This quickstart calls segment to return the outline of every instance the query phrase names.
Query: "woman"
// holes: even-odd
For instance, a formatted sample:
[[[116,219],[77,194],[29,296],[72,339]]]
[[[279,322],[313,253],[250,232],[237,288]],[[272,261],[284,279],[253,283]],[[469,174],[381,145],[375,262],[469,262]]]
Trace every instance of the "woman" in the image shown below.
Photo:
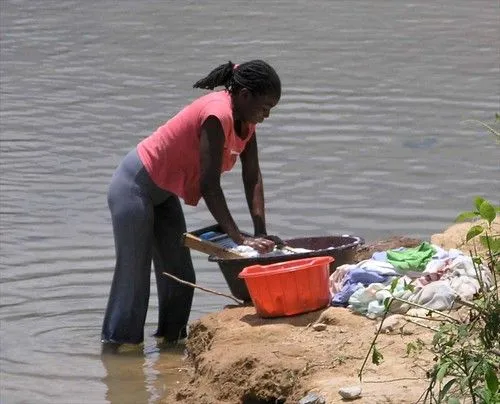
[[[151,260],[154,264],[159,302],[159,318],[156,336],[161,337],[167,342],[174,342],[185,337],[193,296],[193,288],[178,283],[161,274],[167,272],[194,284],[195,276],[189,249],[181,245],[181,237],[187,228],[179,198],[189,205],[196,206],[202,197],[219,226],[238,244],[250,246],[263,254],[274,249],[274,242],[266,238],[263,187],[259,164],[255,131],[256,124],[269,117],[270,111],[279,101],[281,94],[281,84],[278,75],[270,65],[260,60],[253,60],[237,66],[230,62],[214,69],[208,76],[194,84],[194,88],[211,89],[224,85],[225,90],[212,92],[197,99],[145,139],[125,157],[113,176],[108,195],[108,202],[112,218],[116,255],[116,265],[102,330],[102,343],[111,347],[125,343],[137,344],[143,342],[145,321],[149,301]],[[242,165],[242,173],[246,197],[254,226],[255,237],[246,237],[241,234],[229,211],[220,183],[221,173],[232,169],[239,155]]]

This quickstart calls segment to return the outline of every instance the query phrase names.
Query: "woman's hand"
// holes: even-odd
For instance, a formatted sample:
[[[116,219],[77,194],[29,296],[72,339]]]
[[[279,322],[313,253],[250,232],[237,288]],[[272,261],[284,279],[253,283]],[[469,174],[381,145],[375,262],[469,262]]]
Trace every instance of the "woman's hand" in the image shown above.
[[[261,237],[274,242],[276,247],[276,248],[280,249],[287,245],[286,244],[279,236],[274,235],[258,234],[260,235],[256,235],[256,237]]]
[[[261,237],[251,238],[253,237],[245,237],[242,244],[250,247],[257,251],[261,254],[269,253],[270,252],[274,249],[275,245],[276,244],[272,241]]]

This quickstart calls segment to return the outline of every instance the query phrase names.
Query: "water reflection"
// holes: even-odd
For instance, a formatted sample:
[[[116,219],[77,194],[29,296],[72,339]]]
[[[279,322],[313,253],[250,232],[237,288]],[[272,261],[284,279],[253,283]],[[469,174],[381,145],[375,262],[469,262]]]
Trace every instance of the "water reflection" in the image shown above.
[[[183,345],[167,346],[159,344],[155,347],[147,347],[143,349],[131,349],[118,353],[103,353],[100,357],[105,370],[105,376],[101,379],[107,390],[105,397],[107,403],[114,404],[121,404],[129,402],[155,404],[163,398],[186,376],[180,369],[183,364],[183,353],[185,349]]]

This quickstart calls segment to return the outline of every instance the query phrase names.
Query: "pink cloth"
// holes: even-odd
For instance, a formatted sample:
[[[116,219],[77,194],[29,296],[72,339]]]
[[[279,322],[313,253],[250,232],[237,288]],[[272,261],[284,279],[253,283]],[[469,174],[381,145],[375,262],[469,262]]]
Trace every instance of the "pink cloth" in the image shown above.
[[[330,275],[329,280],[329,284],[330,296],[334,297],[333,296],[341,291],[345,280],[349,272],[354,266],[349,264],[340,266]]]
[[[139,143],[137,147],[139,156],[149,174],[156,185],[179,196],[189,205],[196,206],[201,198],[200,185],[200,140],[201,128],[206,119],[211,116],[217,117],[223,128],[225,139],[221,171],[225,172],[233,168],[239,155],[244,149],[255,130],[255,125],[248,125],[244,140],[237,136],[234,127],[231,96],[228,92],[224,91],[212,92],[197,99],[160,127],[151,135]]]

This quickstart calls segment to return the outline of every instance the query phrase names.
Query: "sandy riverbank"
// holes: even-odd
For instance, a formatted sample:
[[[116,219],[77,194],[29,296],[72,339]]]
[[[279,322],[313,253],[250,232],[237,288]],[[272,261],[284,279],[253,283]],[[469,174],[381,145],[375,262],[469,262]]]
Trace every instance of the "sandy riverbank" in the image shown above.
[[[253,306],[227,306],[224,310],[203,317],[191,325],[187,344],[189,381],[182,385],[165,399],[164,403],[178,402],[188,404],[236,403],[253,404],[276,403],[296,403],[310,392],[318,393],[330,404],[344,402],[338,392],[339,388],[360,384],[357,375],[374,335],[377,321],[355,314],[344,308],[331,308],[297,316],[272,319],[263,319],[257,316]],[[431,354],[407,354],[407,344],[418,339],[430,343],[433,333],[427,329],[410,324],[401,329],[402,321],[389,332],[381,335],[377,345],[384,356],[383,364],[377,366],[369,364],[364,372],[362,388],[363,392],[357,403],[415,403],[427,386],[425,373],[432,363]],[[433,236],[430,241],[446,248],[460,248],[468,252],[469,246],[462,245],[469,224],[453,225],[441,234]],[[360,249],[356,257],[357,261],[367,258],[374,252],[402,246],[411,247],[419,244],[422,240],[401,237],[369,244]],[[312,325],[319,322],[327,325],[324,330],[318,331]]]

